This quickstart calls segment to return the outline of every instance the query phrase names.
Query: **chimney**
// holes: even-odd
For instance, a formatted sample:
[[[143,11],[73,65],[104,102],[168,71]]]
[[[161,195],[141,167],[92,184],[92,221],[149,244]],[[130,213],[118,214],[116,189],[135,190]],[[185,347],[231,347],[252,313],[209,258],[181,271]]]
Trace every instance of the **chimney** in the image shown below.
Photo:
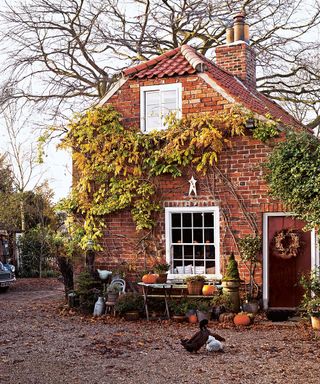
[[[245,22],[245,15],[242,13],[238,13],[234,18],[233,26],[227,28],[226,35],[226,44],[216,48],[216,64],[221,68],[231,73],[252,87],[256,87],[256,60],[255,53],[249,45],[249,27]]]

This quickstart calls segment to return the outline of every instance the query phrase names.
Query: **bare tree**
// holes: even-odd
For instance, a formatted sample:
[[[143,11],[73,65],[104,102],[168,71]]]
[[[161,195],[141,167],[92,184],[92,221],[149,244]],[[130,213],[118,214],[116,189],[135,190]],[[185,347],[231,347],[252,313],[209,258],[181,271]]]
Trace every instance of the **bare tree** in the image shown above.
[[[18,0],[14,5],[7,4],[0,13],[2,21],[2,51],[7,53],[4,67],[5,79],[0,100],[3,106],[15,99],[20,99],[55,113],[64,111],[78,100],[86,104],[104,95],[122,68],[183,44],[190,44],[209,57],[213,55],[212,48],[225,42],[225,28],[232,20],[231,15],[240,10],[246,12],[252,35],[251,42],[257,52],[259,89],[269,97],[285,102],[291,106],[297,105],[307,111],[303,117],[314,120],[309,124],[314,128],[319,122],[319,44],[320,4],[318,0],[159,0],[53,0],[30,0],[23,2]]]
[[[40,165],[37,161],[37,152],[31,140],[29,141],[24,129],[28,119],[23,119],[21,112],[18,110],[16,102],[8,105],[4,113],[4,118],[5,126],[8,138],[8,142],[9,146],[6,155],[7,160],[12,172],[12,182],[14,190],[20,197],[20,208],[21,230],[25,232],[25,208],[24,193],[29,189],[35,188],[41,181],[43,174],[39,169]]]

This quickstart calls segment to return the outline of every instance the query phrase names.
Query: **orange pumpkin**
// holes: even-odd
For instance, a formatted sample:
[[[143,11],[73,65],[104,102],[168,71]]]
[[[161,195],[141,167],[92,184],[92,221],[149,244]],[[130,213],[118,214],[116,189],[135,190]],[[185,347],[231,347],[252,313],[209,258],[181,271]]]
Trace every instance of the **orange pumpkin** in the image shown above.
[[[233,320],[235,325],[240,326],[248,326],[251,322],[251,320],[247,313],[238,313],[234,318]]]
[[[142,276],[142,282],[146,284],[155,284],[157,280],[157,278],[160,276],[157,274],[148,273],[150,274],[146,274]]]
[[[202,289],[202,294],[205,296],[209,296],[213,295],[216,290],[216,287],[213,285],[204,285]]]
[[[188,317],[189,324],[190,323],[197,323],[198,321],[197,315],[195,314],[190,314]]]

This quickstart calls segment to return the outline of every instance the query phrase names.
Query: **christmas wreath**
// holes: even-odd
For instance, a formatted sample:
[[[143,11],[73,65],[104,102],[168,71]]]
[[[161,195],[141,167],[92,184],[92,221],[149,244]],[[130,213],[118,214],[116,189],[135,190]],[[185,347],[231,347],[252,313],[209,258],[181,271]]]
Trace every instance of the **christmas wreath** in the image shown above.
[[[300,235],[298,231],[289,229],[284,229],[275,233],[273,239],[273,250],[275,255],[283,259],[289,259],[298,255],[301,245]]]

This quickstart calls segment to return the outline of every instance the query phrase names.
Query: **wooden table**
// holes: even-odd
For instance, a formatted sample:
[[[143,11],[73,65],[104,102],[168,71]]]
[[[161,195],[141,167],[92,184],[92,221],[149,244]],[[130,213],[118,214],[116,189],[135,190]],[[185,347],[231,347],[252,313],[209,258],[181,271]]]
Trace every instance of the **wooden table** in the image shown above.
[[[168,297],[170,297],[170,292],[173,287],[173,284],[168,283],[158,284],[147,284],[139,281],[138,285],[142,287],[143,292],[144,304],[145,311],[147,320],[149,320],[148,300],[149,288],[156,289],[163,291],[163,295],[160,295],[161,298],[163,296],[165,303],[165,314],[169,320],[170,316],[170,315],[168,303]]]

